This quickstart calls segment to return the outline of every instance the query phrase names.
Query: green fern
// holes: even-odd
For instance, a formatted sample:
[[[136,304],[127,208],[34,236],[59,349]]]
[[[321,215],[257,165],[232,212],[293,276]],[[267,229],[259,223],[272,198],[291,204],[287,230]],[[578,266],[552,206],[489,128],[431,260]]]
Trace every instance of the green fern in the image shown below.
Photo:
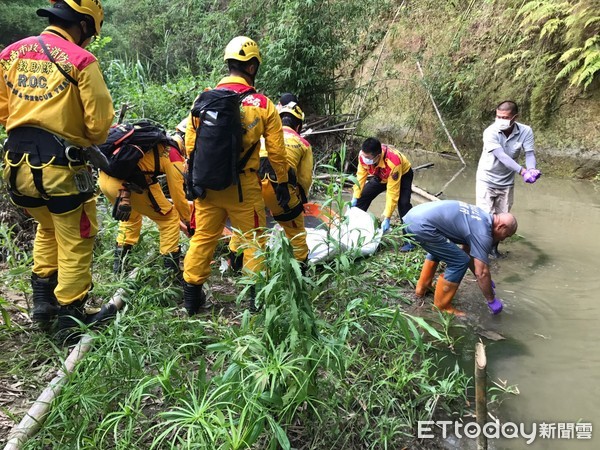
[[[600,45],[600,36],[598,35],[595,36],[589,39],[587,39],[583,47],[584,49],[588,49],[594,46],[598,46],[599,43]]]
[[[600,16],[596,16],[598,17],[593,17],[586,22],[584,26],[584,28],[588,28],[587,27],[596,23],[600,24]]]
[[[574,60],[565,65],[561,71],[556,75],[556,80],[559,80],[568,76],[575,71],[576,68],[580,65],[579,60]]]
[[[552,18],[547,21],[543,26],[540,32],[539,39],[542,40],[545,36],[549,36],[554,34],[558,31],[563,27],[565,23],[562,19],[558,18]]]
[[[570,2],[555,0],[536,0],[525,3],[518,13],[518,17],[522,18],[520,26],[526,37],[537,36],[538,45],[531,46],[531,41],[523,40],[519,46],[528,46],[532,56],[530,60],[528,52],[518,49],[496,60],[498,64],[519,60],[527,66],[522,75],[530,74],[534,80],[541,64],[545,65],[546,69],[558,70],[553,82],[566,79],[571,86],[579,87],[585,90],[600,73],[598,62],[600,55],[600,15],[598,15],[597,0],[579,0]],[[556,57],[560,55],[558,62],[561,66],[555,68]]]
[[[576,48],[572,48],[568,50],[562,54],[559,60],[561,62],[566,62],[574,58],[574,57],[580,55],[583,50],[584,49],[578,47]]]
[[[582,85],[585,90],[592,82],[597,74],[600,73],[600,50],[589,54],[584,60],[583,66],[571,77],[571,83],[578,86]]]

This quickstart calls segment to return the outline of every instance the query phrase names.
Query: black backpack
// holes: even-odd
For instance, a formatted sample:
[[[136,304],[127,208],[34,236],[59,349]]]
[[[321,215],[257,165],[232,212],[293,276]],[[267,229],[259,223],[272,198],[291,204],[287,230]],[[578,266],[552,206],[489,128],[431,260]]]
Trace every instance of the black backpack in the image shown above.
[[[193,120],[197,120],[199,124],[196,130],[196,139],[194,149],[189,161],[189,167],[187,179],[188,187],[187,191],[190,199],[204,198],[206,194],[206,189],[215,190],[223,190],[234,184],[239,185],[239,174],[243,169],[250,157],[258,142],[253,145],[240,160],[243,131],[240,114],[241,103],[246,96],[255,93],[254,88],[241,93],[226,89],[211,89],[203,92],[196,100],[191,111]],[[240,202],[242,197],[240,188]]]
[[[171,140],[163,127],[149,120],[142,120],[132,123],[117,124],[110,128],[107,141],[98,147],[107,158],[109,163],[108,168],[104,171],[107,175],[133,183],[143,189],[147,187],[146,175],[151,175],[154,184],[160,172],[160,162],[158,150],[158,144],[170,145],[178,148],[176,143]],[[153,172],[142,171],[137,165],[145,153],[150,151],[154,151],[155,167]]]

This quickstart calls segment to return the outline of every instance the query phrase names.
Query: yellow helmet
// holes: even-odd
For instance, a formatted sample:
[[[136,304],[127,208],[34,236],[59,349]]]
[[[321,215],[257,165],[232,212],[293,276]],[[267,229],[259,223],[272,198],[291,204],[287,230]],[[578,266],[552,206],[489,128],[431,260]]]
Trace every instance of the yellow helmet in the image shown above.
[[[100,0],[64,0],[64,2],[70,6],[74,10],[81,14],[88,15],[92,17],[94,21],[95,29],[95,34],[99,36],[103,23],[104,17],[104,13],[102,5]]]
[[[82,15],[88,15],[94,20],[95,35],[99,35],[100,33],[104,18],[104,11],[100,0],[49,0],[53,7],[38,9],[37,14],[42,17],[57,16],[67,20],[76,19],[72,13],[69,13],[68,9],[64,9],[64,5],[66,5],[74,11]]]
[[[238,36],[231,40],[225,48],[224,59],[226,61],[230,59],[241,61],[248,61],[253,58],[257,58],[262,65],[262,60],[258,46],[254,40],[244,36]]]
[[[304,113],[298,104],[294,102],[290,102],[285,105],[277,105],[277,109],[280,116],[285,113],[288,113],[300,120],[303,121],[305,116]]]
[[[175,129],[181,133],[185,134],[187,129],[188,118],[187,115],[184,119],[179,122]]]

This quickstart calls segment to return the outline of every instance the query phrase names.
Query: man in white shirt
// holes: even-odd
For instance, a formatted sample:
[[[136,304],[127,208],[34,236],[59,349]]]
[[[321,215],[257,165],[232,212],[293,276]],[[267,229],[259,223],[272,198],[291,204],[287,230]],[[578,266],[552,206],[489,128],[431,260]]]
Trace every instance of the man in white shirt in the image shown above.
[[[476,205],[489,213],[496,214],[505,213],[511,210],[514,199],[514,182],[515,174],[521,175],[525,183],[535,183],[542,173],[536,169],[536,160],[534,150],[534,136],[531,127],[516,121],[518,114],[518,105],[513,101],[503,101],[496,109],[496,121],[483,132],[483,149],[479,162],[476,177]],[[517,162],[524,153],[526,169]],[[495,257],[500,256],[496,243],[491,255]]]

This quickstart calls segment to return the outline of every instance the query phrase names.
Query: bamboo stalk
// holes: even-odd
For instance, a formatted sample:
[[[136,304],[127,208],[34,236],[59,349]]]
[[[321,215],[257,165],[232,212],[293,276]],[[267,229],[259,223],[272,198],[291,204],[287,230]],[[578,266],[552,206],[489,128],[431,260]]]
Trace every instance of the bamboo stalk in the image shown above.
[[[313,130],[308,130],[305,132],[301,134],[304,136],[308,136],[320,134],[325,134],[339,132],[347,131],[351,131],[356,129],[356,127],[349,127],[345,128],[331,129],[312,131]]]
[[[445,124],[434,99],[428,88],[427,91],[435,111],[446,134],[452,146],[459,157],[463,165],[466,165],[466,163],[457,147],[452,138]],[[417,66],[421,76],[424,80],[424,75],[420,64],[417,60]]]
[[[459,169],[447,183],[443,186],[439,192],[434,195],[437,197],[439,197],[450,184],[463,172],[466,166],[464,166]]]
[[[343,126],[358,122],[362,119],[352,119],[343,122],[337,123],[333,125],[323,128],[322,128],[317,131],[334,130]]]
[[[417,172],[415,171],[426,169],[434,166],[434,163],[431,162],[425,163],[416,167],[413,167],[413,171]]]
[[[440,199],[426,191],[420,188],[413,184],[412,187],[412,192],[430,201],[439,201]]]
[[[64,363],[64,367],[58,370],[57,374],[36,400],[18,425],[11,430],[4,450],[19,450],[25,443],[30,438],[41,429],[46,419],[51,407],[53,401],[60,393],[66,381],[68,376],[91,348],[92,338],[89,334],[84,334],[70,353]],[[125,304],[121,297],[124,292],[123,288],[119,288],[108,303],[116,306],[119,311]],[[136,277],[137,269],[134,269],[128,277],[132,279]]]
[[[486,372],[487,360],[485,350],[485,346],[480,342],[476,343],[475,356],[475,386],[476,408],[476,421],[482,431],[486,424],[487,416],[486,382]],[[487,439],[483,431],[477,438],[477,450],[487,450]]]

